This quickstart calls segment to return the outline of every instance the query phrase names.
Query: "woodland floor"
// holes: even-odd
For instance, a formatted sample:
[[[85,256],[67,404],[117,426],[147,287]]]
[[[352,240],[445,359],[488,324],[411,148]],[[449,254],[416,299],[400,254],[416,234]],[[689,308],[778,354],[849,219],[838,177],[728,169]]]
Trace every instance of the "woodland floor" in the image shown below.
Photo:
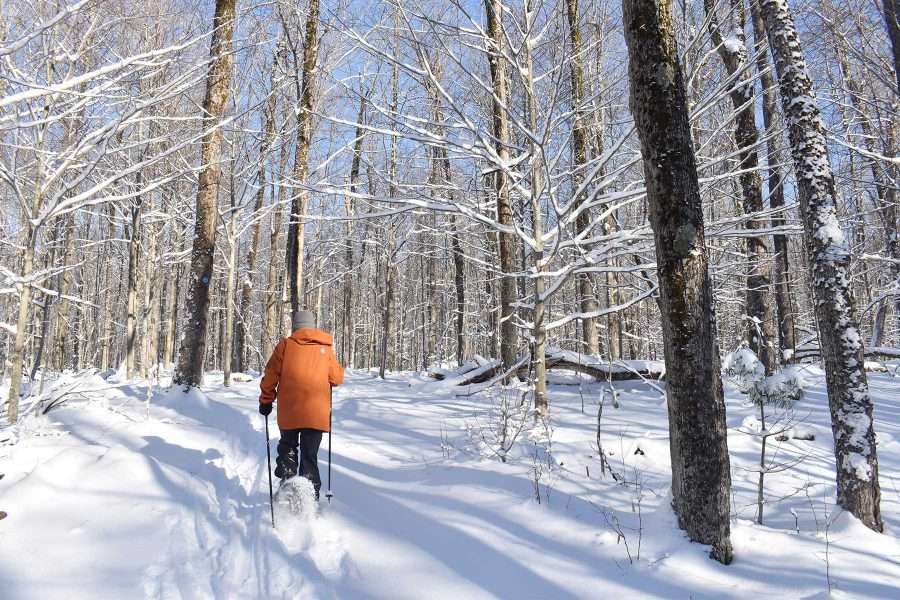
[[[886,598],[900,598],[900,380],[886,373],[870,375],[876,409],[885,535],[871,532],[834,507],[832,440],[821,370],[808,369],[809,390],[791,413],[799,423],[787,436],[813,434],[814,440],[771,441],[777,460],[799,464],[768,477],[765,526],[754,524],[759,439],[747,433],[757,427],[756,410],[736,391],[728,390],[729,443],[732,460],[735,563],[726,567],[707,559],[707,548],[685,541],[669,507],[669,459],[665,404],[658,390],[645,383],[617,383],[619,408],[604,405],[602,439],[609,463],[626,483],[602,475],[596,445],[597,408],[605,385],[585,382],[573,374],[554,374],[550,390],[552,433],[532,426],[528,417],[505,464],[498,459],[497,416],[504,400],[515,408],[519,393],[493,390],[457,397],[466,390],[413,373],[392,373],[385,382],[366,372],[353,372],[335,395],[333,466],[334,501],[309,518],[280,517],[276,531],[270,526],[263,419],[256,411],[257,378],[221,386],[221,374],[210,373],[202,390],[187,395],[140,381],[128,382],[119,373],[104,379],[94,373],[66,374],[45,385],[45,398],[69,390],[64,402],[43,416],[28,415],[17,427],[0,430],[0,509],[9,515],[0,522],[0,597],[7,600],[179,598],[391,598],[613,598],[827,598]],[[324,477],[327,458],[327,437],[319,456]]]

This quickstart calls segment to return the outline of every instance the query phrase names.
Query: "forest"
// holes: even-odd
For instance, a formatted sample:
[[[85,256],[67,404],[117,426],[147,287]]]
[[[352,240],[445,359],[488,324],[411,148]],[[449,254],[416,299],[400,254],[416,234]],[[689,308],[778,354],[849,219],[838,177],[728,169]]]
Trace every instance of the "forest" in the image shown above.
[[[164,428],[179,410],[228,439],[238,420],[261,452],[258,379],[299,311],[313,311],[316,328],[329,333],[350,383],[334,392],[335,435],[374,402],[383,446],[406,443],[383,426],[421,404],[408,418],[441,438],[420,450],[462,462],[470,450],[491,463],[490,476],[518,467],[525,499],[549,511],[554,488],[573,473],[600,487],[566,492],[592,506],[591,527],[612,529],[632,564],[635,530],[647,538],[639,501],[651,497],[665,527],[702,546],[715,561],[738,569],[749,531],[770,535],[765,525],[821,541],[828,557],[829,529],[802,525],[796,511],[823,502],[848,515],[847,547],[883,546],[885,582],[900,574],[900,436],[900,232],[900,25],[897,0],[208,0],[0,0],[0,478],[0,509],[15,506],[44,458],[20,458],[54,430],[73,443],[86,406],[120,401],[98,423],[129,416]],[[417,597],[371,587],[353,577],[350,526],[325,512],[305,535],[345,531],[339,579],[304,571],[302,595],[295,580],[249,593],[236,581],[193,597]],[[453,562],[474,587],[462,597],[604,597],[596,583],[516,591],[515,577],[484,581]],[[625,463],[624,439],[648,438],[661,434],[656,479]],[[634,597],[745,597],[736,589],[662,583]],[[827,597],[889,597],[892,585],[834,584],[827,575]],[[0,585],[27,597],[41,586],[0,568]],[[154,443],[181,445],[157,431],[133,452],[154,454]],[[783,597],[813,597],[820,587],[794,587],[788,578]],[[260,502],[269,510],[264,484],[243,493]],[[246,555],[283,547],[267,537]],[[16,524],[1,511],[0,538]],[[449,584],[429,597],[458,597]],[[794,450],[811,427],[816,442]],[[445,422],[466,415],[452,436]],[[370,429],[359,429],[354,443],[362,447]],[[603,491],[620,490],[619,507]]]

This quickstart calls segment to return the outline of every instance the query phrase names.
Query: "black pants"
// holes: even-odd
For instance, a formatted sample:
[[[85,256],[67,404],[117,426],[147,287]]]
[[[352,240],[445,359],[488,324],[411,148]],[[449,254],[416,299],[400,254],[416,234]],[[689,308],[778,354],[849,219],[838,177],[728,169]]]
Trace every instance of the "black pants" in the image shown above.
[[[278,456],[276,460],[276,476],[285,479],[297,475],[299,466],[299,474],[313,482],[317,498],[321,487],[321,480],[317,462],[317,455],[323,432],[315,429],[293,429],[291,430],[281,430],[281,435],[278,447]],[[298,459],[298,447],[299,449],[299,462]]]

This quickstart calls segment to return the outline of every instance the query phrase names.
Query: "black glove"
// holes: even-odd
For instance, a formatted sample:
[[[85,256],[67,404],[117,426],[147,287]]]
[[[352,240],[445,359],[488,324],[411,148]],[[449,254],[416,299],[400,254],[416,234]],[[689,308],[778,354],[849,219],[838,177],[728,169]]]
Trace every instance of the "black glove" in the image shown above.
[[[261,415],[268,416],[272,411],[273,407],[273,403],[267,403],[259,402],[259,412]]]

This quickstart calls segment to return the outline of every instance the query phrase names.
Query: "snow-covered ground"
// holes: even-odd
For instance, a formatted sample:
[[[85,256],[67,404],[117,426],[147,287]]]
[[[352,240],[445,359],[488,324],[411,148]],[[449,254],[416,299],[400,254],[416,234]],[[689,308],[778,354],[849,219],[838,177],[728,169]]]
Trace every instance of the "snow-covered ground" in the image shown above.
[[[0,450],[0,509],[9,515],[0,522],[0,599],[13,600],[71,598],[341,598],[612,598],[826,598],[884,598],[900,598],[900,385],[888,373],[870,376],[875,401],[886,535],[874,534],[835,508],[831,440],[821,372],[808,372],[812,387],[793,411],[794,434],[815,440],[768,441],[777,460],[794,466],[768,476],[765,526],[754,525],[759,438],[752,436],[756,411],[733,389],[728,397],[729,442],[732,459],[735,563],[726,567],[706,558],[707,548],[685,541],[668,506],[669,469],[666,408],[657,390],[643,383],[620,383],[617,409],[607,394],[600,436],[609,462],[622,482],[602,473],[596,446],[597,408],[604,386],[582,382],[574,375],[554,374],[551,388],[552,432],[535,429],[526,417],[510,453],[495,424],[506,404],[511,432],[520,429],[517,392],[455,396],[466,391],[418,374],[392,374],[386,382],[357,371],[336,394],[333,463],[334,502],[311,519],[282,519],[273,531],[269,517],[263,418],[256,413],[257,380],[238,382],[225,389],[213,373],[201,393],[148,392],[148,384],[82,374],[57,380],[56,391],[73,390],[46,416],[29,416]],[[327,438],[319,455],[325,474]]]

